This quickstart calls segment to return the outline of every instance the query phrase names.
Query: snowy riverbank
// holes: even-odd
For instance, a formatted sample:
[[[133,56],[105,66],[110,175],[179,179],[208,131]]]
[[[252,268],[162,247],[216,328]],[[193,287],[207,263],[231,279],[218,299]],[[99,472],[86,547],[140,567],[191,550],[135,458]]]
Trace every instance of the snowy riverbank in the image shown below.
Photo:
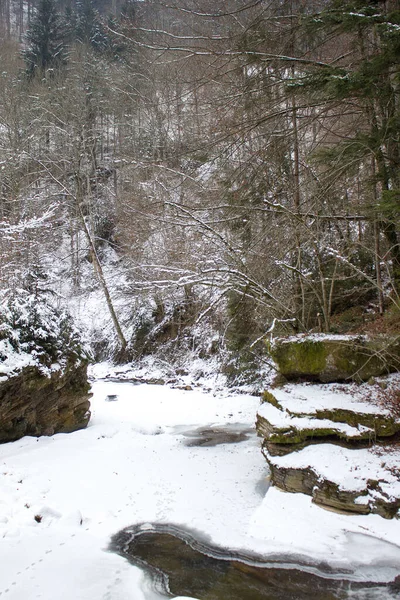
[[[233,396],[173,389],[163,386],[98,381],[93,384],[92,419],[87,430],[35,439],[29,437],[0,446],[0,595],[12,600],[39,598],[43,600],[118,600],[154,598],[140,571],[121,557],[106,551],[111,536],[126,526],[142,522],[164,522],[188,527],[210,538],[214,544],[261,554],[289,554],[316,564],[323,561],[343,571],[353,571],[352,578],[379,581],[391,581],[400,571],[400,520],[388,521],[376,515],[346,516],[328,512],[310,503],[310,497],[268,489],[268,469],[255,431],[238,443],[196,446],[190,443],[197,430],[229,425],[229,431],[242,432],[253,426],[260,398],[246,395]],[[113,402],[106,399],[113,395],[118,396]]]

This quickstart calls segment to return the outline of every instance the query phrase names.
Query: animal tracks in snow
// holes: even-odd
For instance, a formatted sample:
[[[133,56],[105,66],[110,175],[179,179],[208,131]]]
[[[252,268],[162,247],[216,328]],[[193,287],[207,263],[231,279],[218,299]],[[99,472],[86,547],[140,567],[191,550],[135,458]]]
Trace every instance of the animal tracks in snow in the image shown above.
[[[49,569],[53,569],[55,564],[62,565],[65,563],[66,546],[77,544],[74,539],[76,534],[69,534],[67,540],[59,543],[59,536],[48,536],[46,531],[43,531],[43,535],[38,538],[32,537],[25,540],[19,537],[15,548],[15,552],[19,559],[18,563],[19,569],[15,574],[0,572],[0,596],[21,600],[30,597],[39,598],[43,596],[40,592],[42,583]],[[29,561],[29,557],[35,552],[34,560]],[[25,566],[20,565],[24,559]],[[48,542],[53,543],[50,548]],[[7,574],[10,578],[6,580]],[[42,542],[47,542],[47,545]]]

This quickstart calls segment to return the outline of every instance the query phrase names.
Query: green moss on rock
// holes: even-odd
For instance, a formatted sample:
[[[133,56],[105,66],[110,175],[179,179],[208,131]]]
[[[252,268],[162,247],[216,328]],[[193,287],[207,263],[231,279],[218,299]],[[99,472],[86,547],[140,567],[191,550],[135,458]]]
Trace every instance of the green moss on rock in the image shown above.
[[[352,380],[359,381],[367,381],[371,378],[399,370],[400,366],[400,337],[378,336],[371,339],[362,336],[352,337],[331,336],[314,338],[311,336],[276,340],[269,352],[276,363],[281,374],[289,380],[306,379],[313,381],[328,382]]]
[[[271,355],[277,364],[280,372],[285,376],[292,373],[306,373],[310,376],[316,376],[323,371],[326,365],[326,348],[322,342],[309,340],[305,340],[300,343],[296,342],[290,342],[276,343],[270,350]]]
[[[303,427],[291,425],[290,423],[277,425],[260,414],[257,415],[256,428],[259,436],[264,438],[264,443],[271,455],[281,455],[296,451],[309,444],[329,442],[338,444],[348,448],[367,447],[372,442],[390,439],[397,439],[400,433],[400,421],[384,413],[361,413],[347,409],[338,408],[334,409],[317,410],[308,414],[300,414],[290,411],[285,411],[292,417],[306,417]],[[266,401],[283,412],[285,412],[273,394],[267,391],[263,396]],[[351,434],[339,425],[348,425],[353,428]],[[328,420],[332,425],[326,427]]]
[[[375,437],[391,437],[400,431],[400,422],[388,415],[373,413],[360,413],[345,409],[335,408],[336,409],[317,410],[315,413],[316,418],[321,419],[328,419],[334,422],[341,423],[346,423],[353,427],[357,427],[361,426],[369,428],[374,433]]]
[[[270,391],[266,390],[265,390],[262,395],[261,400],[263,402],[269,403],[270,404],[276,408],[280,410],[284,410],[276,398]]]
[[[351,438],[343,432],[335,428],[319,427],[314,428],[306,428],[302,429],[292,428],[288,431],[277,430],[269,436],[269,441],[275,444],[301,444],[309,440],[331,441],[335,439],[346,441],[350,441],[355,438]],[[371,436],[370,431],[362,431],[357,438],[359,440],[369,440]]]

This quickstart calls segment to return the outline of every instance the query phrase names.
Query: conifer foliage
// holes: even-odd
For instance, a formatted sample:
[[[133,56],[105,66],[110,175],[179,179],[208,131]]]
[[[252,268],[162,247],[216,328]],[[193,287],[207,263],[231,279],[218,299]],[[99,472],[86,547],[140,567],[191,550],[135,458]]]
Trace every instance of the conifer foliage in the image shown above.
[[[66,64],[67,53],[65,41],[65,31],[61,16],[58,12],[54,0],[40,0],[35,14],[30,27],[26,34],[27,48],[24,53],[27,74],[30,79],[36,76],[43,77],[47,75],[52,75]]]
[[[47,287],[46,274],[36,265],[20,279],[20,284],[11,289],[0,290],[0,364],[14,354],[30,356],[37,364],[48,367],[57,362],[65,366],[67,362],[74,363],[87,358],[80,336],[67,312],[59,309],[54,305],[54,299]]]
[[[396,297],[400,298],[400,238],[398,217],[400,205],[400,128],[399,91],[400,69],[400,2],[365,2],[358,0],[336,0],[317,15],[308,19],[326,40],[334,37],[343,44],[345,39],[350,40],[348,58],[343,56],[333,64],[315,69],[300,81],[302,86],[307,86],[312,89],[319,102],[343,107],[343,112],[349,114],[358,111],[359,117],[356,126],[351,127],[347,117],[347,131],[342,127],[340,140],[322,152],[329,165],[343,172],[357,164],[369,174],[369,184],[375,186],[374,202],[375,206],[365,207],[366,211],[375,210],[380,229],[388,244],[388,253],[391,257],[392,284]]]

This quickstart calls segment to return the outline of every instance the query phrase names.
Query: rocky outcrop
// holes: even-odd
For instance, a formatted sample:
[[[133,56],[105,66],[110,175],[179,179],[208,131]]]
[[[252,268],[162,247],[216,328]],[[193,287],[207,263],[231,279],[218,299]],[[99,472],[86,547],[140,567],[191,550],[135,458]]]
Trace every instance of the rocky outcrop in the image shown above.
[[[375,400],[380,389],[379,385],[286,384],[283,388],[265,392],[257,417],[257,432],[263,439],[262,449],[271,470],[271,483],[283,491],[310,495],[315,504],[334,510],[358,514],[376,513],[388,519],[400,515],[400,446],[396,443],[388,447],[389,442],[398,442],[400,434],[400,420],[395,418]]]
[[[321,408],[310,403],[306,410],[299,397],[299,406],[297,410],[288,407],[288,399],[292,400],[292,394],[283,390],[273,393],[269,391],[263,394],[264,402],[258,411],[256,425],[258,433],[263,439],[263,446],[271,456],[284,455],[298,450],[310,444],[323,443],[336,443],[347,448],[368,447],[374,442],[395,438],[400,432],[400,421],[391,416],[388,412],[378,406],[371,405],[364,401],[356,402],[349,396],[348,401],[350,408],[343,408],[343,399],[347,397],[342,393],[333,394],[327,407]],[[340,406],[335,406],[335,399],[337,400]]]
[[[400,506],[400,488],[395,465],[400,457],[398,452],[388,464],[382,464],[381,459],[370,450],[363,450],[353,451],[326,444],[317,450],[321,453],[317,458],[310,453],[303,455],[309,448],[297,453],[295,457],[291,456],[291,461],[286,457],[272,457],[264,450],[271,472],[271,483],[283,491],[295,493],[302,493],[311,496],[314,503],[323,507],[342,512],[360,514],[374,513],[386,518],[392,518],[397,516]],[[374,473],[374,477],[363,476],[361,466],[364,462],[368,467],[367,471]]]
[[[303,380],[324,382],[357,381],[367,381],[372,377],[376,377],[400,370],[400,336],[376,336],[371,338],[364,336],[347,336],[331,335],[327,336],[311,335],[278,339],[274,341],[269,350],[270,354],[276,363],[281,374],[289,380]]]
[[[0,378],[0,442],[9,442],[20,438],[25,435],[37,436],[58,433],[68,433],[86,427],[90,418],[89,385],[87,379],[87,365],[85,361],[68,365],[63,368],[54,368],[45,375],[40,367],[32,365],[26,366],[17,372]]]
[[[54,434],[59,432],[68,433],[86,426],[90,418],[89,389],[87,378],[88,354],[70,315],[53,304],[51,295],[44,284],[46,278],[39,267],[34,267],[23,280],[20,288],[2,293],[0,304],[0,442],[9,442],[20,438],[25,435],[37,436]]]

